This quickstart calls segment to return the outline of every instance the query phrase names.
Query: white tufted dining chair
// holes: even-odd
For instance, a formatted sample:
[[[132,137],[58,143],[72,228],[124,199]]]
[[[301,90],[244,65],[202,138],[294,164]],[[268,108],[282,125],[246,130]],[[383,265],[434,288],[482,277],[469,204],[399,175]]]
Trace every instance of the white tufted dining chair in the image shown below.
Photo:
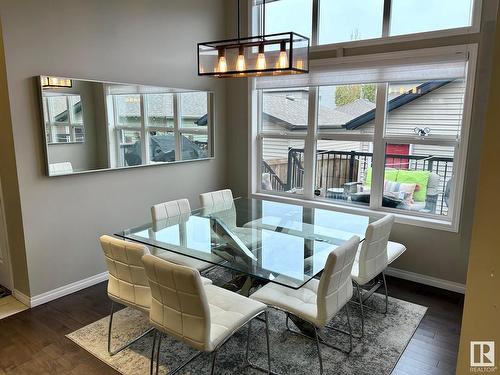
[[[153,222],[153,228],[164,227],[171,225],[178,224],[180,221],[188,219],[191,212],[191,208],[188,199],[179,199],[156,204],[151,207],[151,214]],[[210,263],[195,259],[168,251],[163,251],[159,256],[162,258],[175,263],[198,269],[200,271],[206,270],[214,266]]]
[[[385,271],[389,264],[399,257],[406,249],[405,245],[389,241],[389,237],[391,232],[394,221],[394,215],[386,215],[386,216],[368,225],[365,235],[365,240],[360,244],[352,270],[352,279],[356,287],[361,313],[361,335],[364,336],[364,302],[383,284],[385,292],[385,308],[384,315],[388,311],[388,297]],[[383,275],[381,283],[375,283],[369,292],[363,296],[361,287],[370,283],[376,279],[379,275]]]
[[[220,205],[227,203],[232,203],[234,199],[231,189],[224,189],[222,190],[214,191],[200,194],[200,202],[202,207],[208,207]]]
[[[201,213],[206,216],[213,214],[222,220],[235,235],[251,248],[260,245],[258,231],[251,227],[237,227],[237,213],[235,208],[233,195],[231,189],[225,189],[216,191],[200,194],[200,201],[202,208]]]
[[[112,356],[129,346],[151,331],[151,329],[116,349],[111,349],[113,316],[114,314],[115,302],[140,311],[145,314],[149,314],[151,303],[151,294],[148,280],[141,258],[145,255],[150,253],[147,247],[138,243],[121,240],[104,234],[100,239],[101,246],[103,250],[109,274],[108,285],[107,289],[108,295],[112,302],[108,331],[108,352]],[[210,284],[211,280],[202,277],[203,284]]]
[[[327,325],[331,320],[341,309],[345,308],[349,331],[349,348],[347,352],[352,351],[352,331],[350,323],[348,303],[354,293],[351,278],[351,271],[360,239],[356,235],[329,253],[320,281],[314,278],[301,288],[297,290],[273,283],[269,283],[250,296],[251,299],[256,300],[283,311],[287,312],[287,329],[289,316],[293,315],[311,324],[314,330],[320,366],[320,373],[323,374],[323,367],[320,343],[333,348],[338,348],[320,339],[318,332],[318,328],[336,329]],[[291,332],[300,333],[295,331]]]
[[[149,254],[149,249],[145,246],[137,243],[129,242],[114,238],[110,236],[104,235],[99,238],[103,250],[109,274],[108,287],[107,286],[108,295],[112,302],[108,331],[108,352],[112,356],[124,349],[147,334],[151,329],[122,346],[117,349],[111,350],[112,326],[115,302],[135,309],[149,315],[151,300],[151,295],[148,281],[141,258],[144,254]]]
[[[152,350],[150,371],[153,373],[154,354],[158,332],[160,333],[156,350],[156,374],[158,371],[162,335],[167,334],[199,351],[185,362],[168,373],[172,374],[179,371],[203,352],[213,353],[211,364],[211,374],[213,374],[218,349],[239,329],[261,314],[265,314],[268,357],[269,355],[268,319],[265,305],[219,287],[212,285],[203,284],[198,270],[170,262],[147,254],[142,258],[151,289],[152,297],[150,316],[151,324],[156,328],[155,339]],[[268,365],[270,370],[270,357],[268,358]]]

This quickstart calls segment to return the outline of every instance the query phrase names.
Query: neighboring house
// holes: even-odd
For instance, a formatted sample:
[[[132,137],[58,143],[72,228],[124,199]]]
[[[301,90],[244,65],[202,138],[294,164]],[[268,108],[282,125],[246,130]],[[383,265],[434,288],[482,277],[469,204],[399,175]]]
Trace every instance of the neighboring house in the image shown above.
[[[320,96],[318,116],[318,134],[324,131],[331,134],[340,133],[344,135],[343,141],[321,140],[317,144],[318,155],[316,181],[316,187],[323,195],[329,187],[340,187],[346,182],[363,182],[371,163],[372,143],[344,140],[348,134],[373,133],[376,109],[374,103],[364,99],[357,99],[345,105],[335,106],[334,95]],[[462,80],[449,81],[435,80],[413,85],[395,85],[389,89],[388,110],[385,127],[387,135],[398,136],[408,139],[415,135],[415,128],[430,128],[430,137],[457,137],[461,127],[465,85]],[[283,138],[264,138],[262,151],[263,159],[282,182],[287,183],[287,174],[291,171],[288,162],[289,148],[304,149],[304,140],[287,138],[287,134],[305,133],[308,120],[308,92],[304,90],[284,92],[272,91],[264,93],[262,126],[264,131],[283,132]],[[398,155],[425,156],[427,161],[431,156],[441,157],[446,160],[433,163],[432,171],[439,175],[438,189],[442,195],[453,174],[453,165],[454,147],[450,147],[414,144],[389,144],[386,153],[399,156],[386,158],[386,166],[398,169],[422,170],[429,168],[425,160],[403,159]],[[349,156],[338,152],[369,153],[355,156],[356,160],[353,170],[349,165]],[[285,188],[301,187],[301,178],[294,177],[294,181],[289,181]],[[303,168],[293,161],[292,169]],[[294,153],[300,161],[302,151]],[[304,173],[293,170],[293,176]],[[337,173],[336,177],[332,177],[332,173]],[[264,167],[264,172],[270,171]]]
[[[428,126],[431,130],[431,136],[455,136],[461,127],[463,102],[465,90],[465,83],[461,80],[454,81],[430,81],[417,86],[416,94],[411,91],[396,95],[392,94],[389,103],[389,113],[387,117],[386,127],[388,134],[406,136],[414,133],[414,127],[424,128]],[[307,124],[307,91],[296,91],[291,93],[273,92],[267,93],[263,104],[263,126],[265,130],[276,131],[283,131],[290,133],[305,131]],[[373,132],[375,112],[375,104],[365,99],[359,99],[343,106],[335,107],[333,98],[328,106],[325,101],[320,99],[319,118],[319,133],[323,130],[333,131],[337,129],[340,131]],[[265,139],[263,154],[263,159],[270,162],[274,159],[287,159],[288,147],[303,148],[303,141],[282,139]],[[328,142],[323,140],[318,148],[339,151],[371,151],[371,144],[365,142],[343,141]],[[432,146],[414,145],[407,151],[413,155],[431,155],[437,152]],[[446,149],[441,147],[438,154],[453,157],[453,148]]]

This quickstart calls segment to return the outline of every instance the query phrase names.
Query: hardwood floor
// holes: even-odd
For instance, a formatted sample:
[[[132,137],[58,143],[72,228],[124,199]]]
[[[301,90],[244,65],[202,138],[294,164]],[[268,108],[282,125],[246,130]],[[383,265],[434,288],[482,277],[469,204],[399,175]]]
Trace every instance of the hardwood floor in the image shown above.
[[[109,314],[110,303],[106,295],[106,282],[49,303],[4,319],[0,321],[0,375],[11,374],[116,374],[118,373],[67,339],[65,335]],[[463,296],[456,294],[398,279],[388,278],[389,291],[392,296],[429,307],[428,311],[401,358],[393,373],[399,375],[443,375],[454,374],[458,347],[463,301]]]
[[[427,312],[421,323],[393,371],[393,375],[451,375],[455,374],[463,307],[463,295],[402,280],[388,277],[389,292],[391,296],[423,305],[428,307]]]

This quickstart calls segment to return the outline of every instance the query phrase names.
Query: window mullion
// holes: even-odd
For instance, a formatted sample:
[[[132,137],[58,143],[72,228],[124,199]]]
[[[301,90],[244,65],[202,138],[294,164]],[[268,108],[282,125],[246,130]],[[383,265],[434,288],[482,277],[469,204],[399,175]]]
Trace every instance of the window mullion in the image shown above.
[[[315,180],[316,150],[316,141],[318,110],[318,87],[312,87],[309,89],[308,112],[308,129],[304,146],[304,182],[303,180],[304,197],[311,199],[314,197],[315,183],[314,178]]]
[[[387,84],[383,83],[377,85],[377,94],[375,120],[372,166],[372,179],[370,193],[370,208],[375,209],[380,208],[382,204],[383,188],[384,181],[385,153],[384,127],[386,114],[387,96]]]
[[[148,145],[146,126],[146,122],[145,101],[145,95],[141,93],[140,98],[140,102],[141,124],[141,155],[143,162],[143,164],[147,164],[149,160],[148,156],[149,152],[147,145]]]
[[[175,161],[181,160],[181,135],[179,130],[181,126],[180,127],[181,118],[180,120],[181,114],[181,108],[180,97],[179,99],[180,94],[173,94],[174,114],[174,126],[175,148]]]
[[[215,145],[213,126],[214,122],[215,122],[213,109],[215,108],[214,103],[214,97],[213,93],[208,93],[207,96],[207,130],[206,128],[207,136],[208,147],[207,149],[209,157],[213,157],[215,155],[214,148],[215,150],[214,143]]]

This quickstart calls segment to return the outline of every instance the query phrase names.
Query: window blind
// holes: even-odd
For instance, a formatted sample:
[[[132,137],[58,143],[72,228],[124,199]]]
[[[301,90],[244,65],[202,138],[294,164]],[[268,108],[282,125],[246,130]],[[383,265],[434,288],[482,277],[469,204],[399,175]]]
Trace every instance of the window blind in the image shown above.
[[[256,89],[267,89],[291,87],[307,87],[365,83],[399,82],[410,81],[420,81],[438,79],[451,79],[462,78],[466,77],[468,54],[466,50],[458,50],[445,55],[437,56],[408,56],[395,58],[394,54],[388,54],[378,55],[360,62],[353,58],[343,58],[316,60],[310,60],[310,73],[285,76],[278,76],[256,77]]]

